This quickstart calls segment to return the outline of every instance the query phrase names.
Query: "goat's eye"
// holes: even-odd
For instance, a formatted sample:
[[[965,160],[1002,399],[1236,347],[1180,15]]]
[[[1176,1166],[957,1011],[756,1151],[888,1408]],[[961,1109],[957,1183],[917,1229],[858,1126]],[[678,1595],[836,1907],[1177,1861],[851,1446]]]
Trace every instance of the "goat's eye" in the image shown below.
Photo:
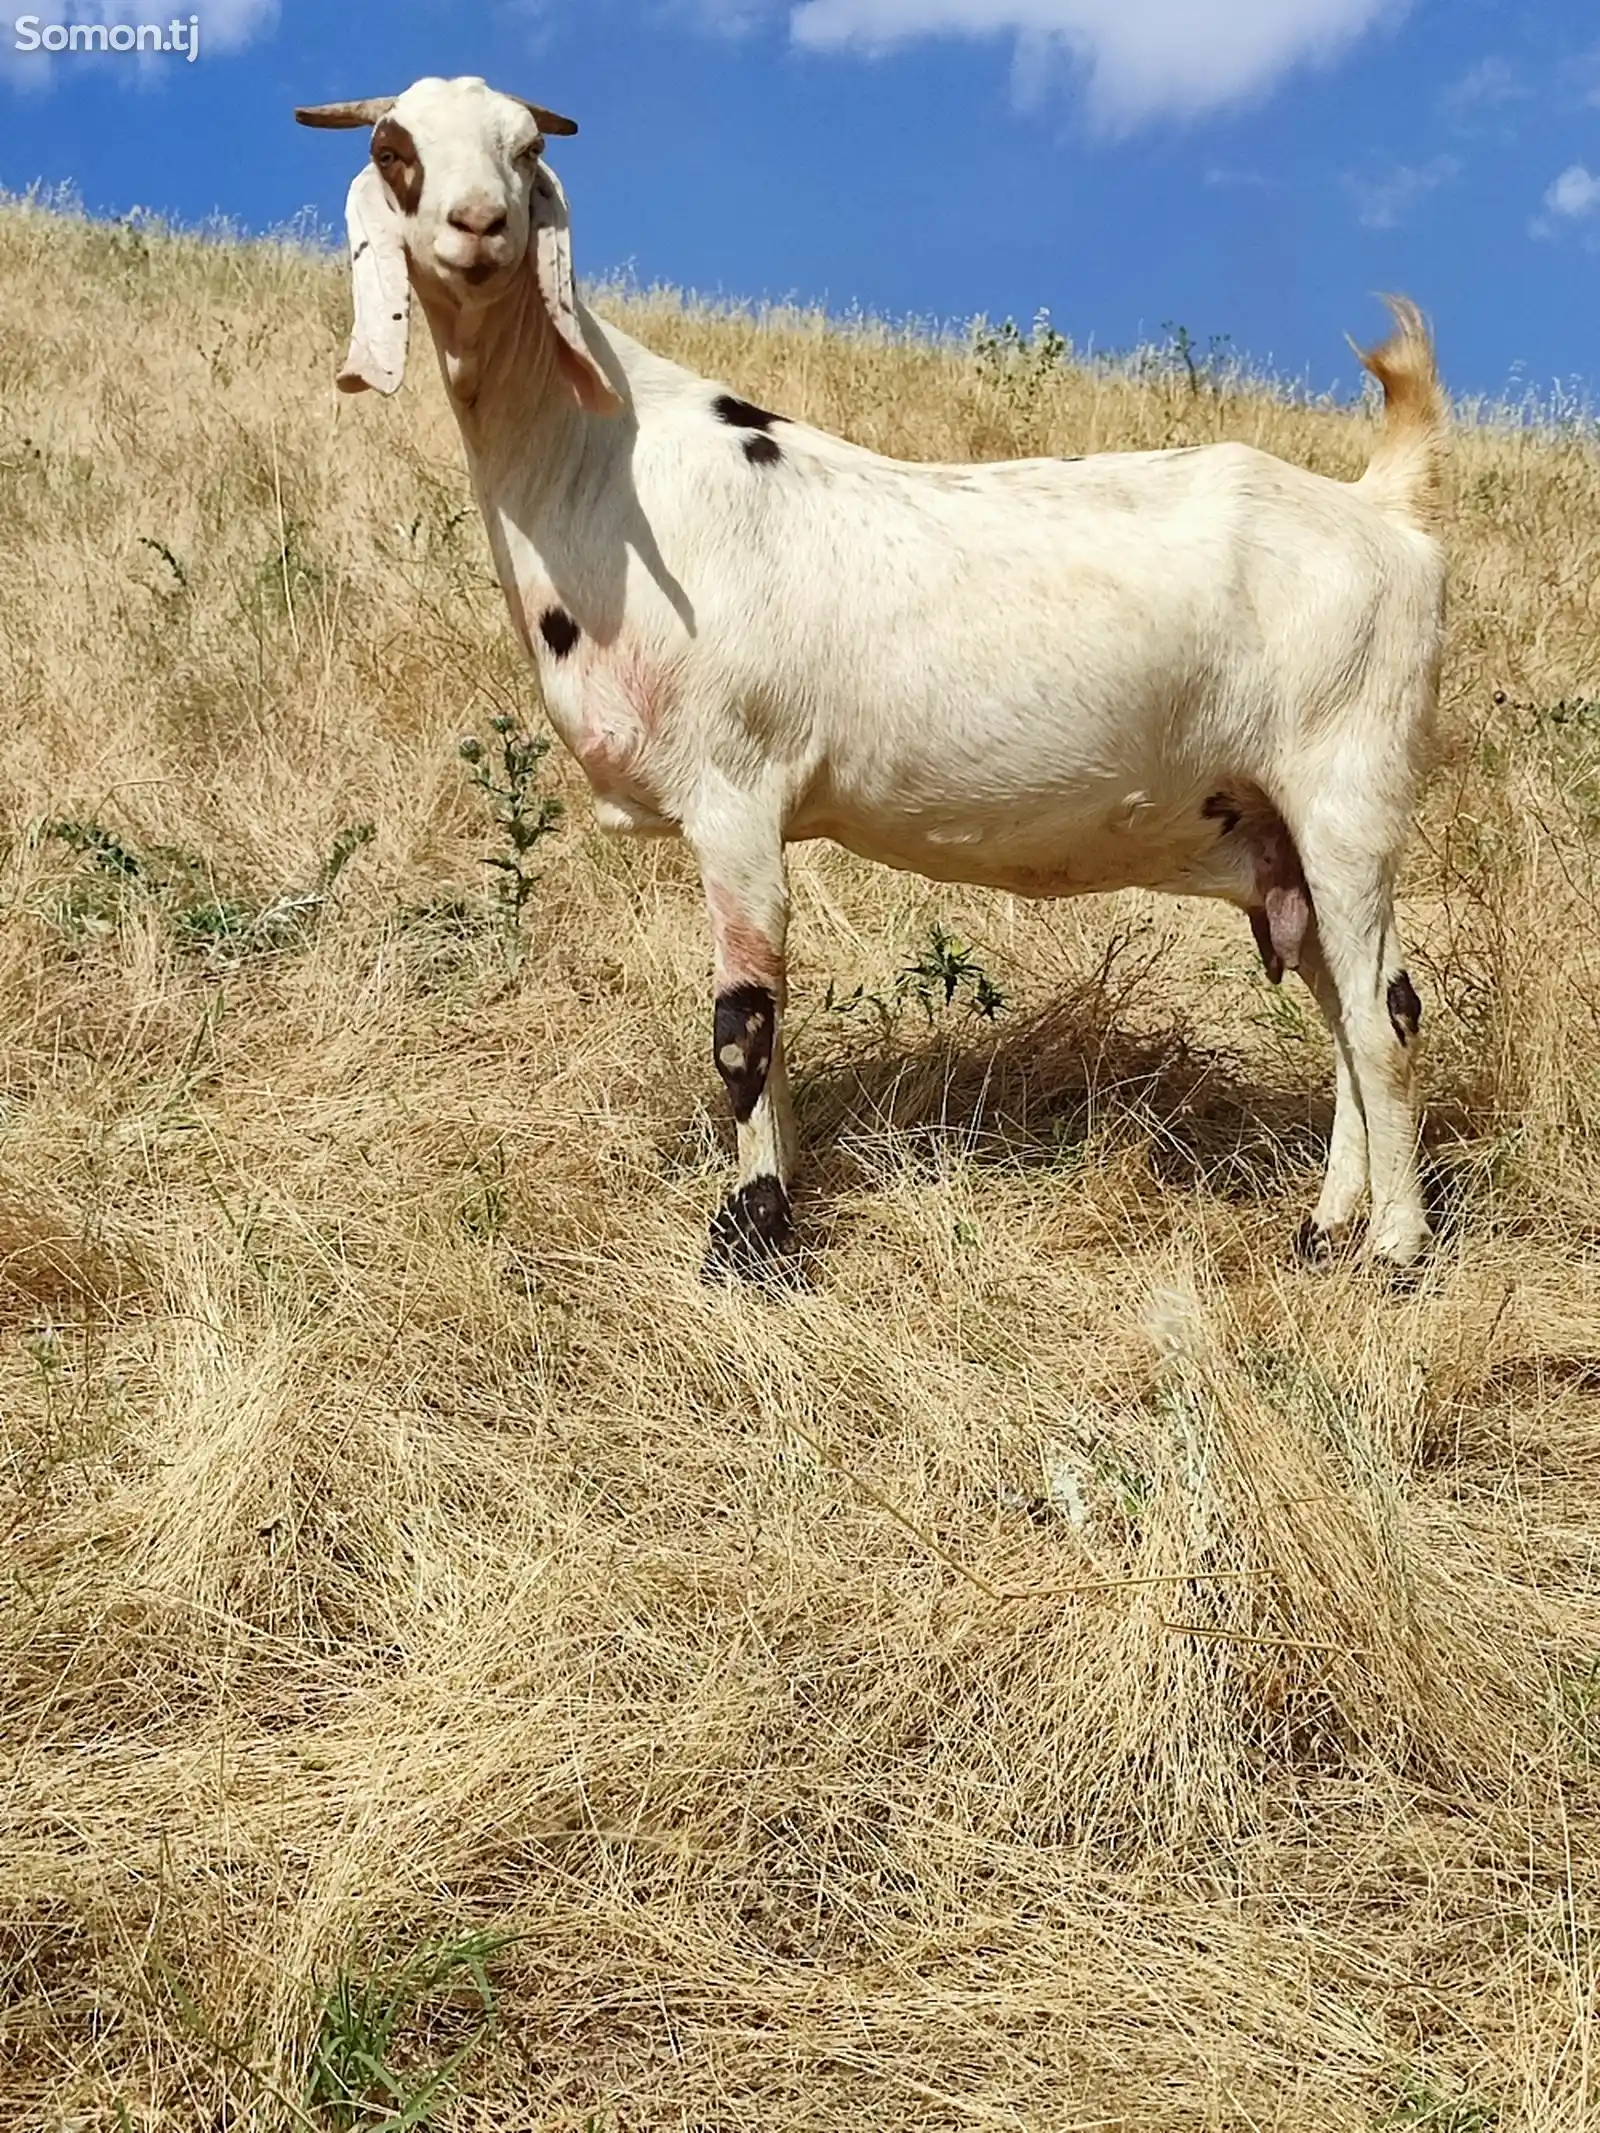
[[[393,165],[397,159],[396,152],[388,147],[376,152],[375,160],[380,168],[386,169]]]

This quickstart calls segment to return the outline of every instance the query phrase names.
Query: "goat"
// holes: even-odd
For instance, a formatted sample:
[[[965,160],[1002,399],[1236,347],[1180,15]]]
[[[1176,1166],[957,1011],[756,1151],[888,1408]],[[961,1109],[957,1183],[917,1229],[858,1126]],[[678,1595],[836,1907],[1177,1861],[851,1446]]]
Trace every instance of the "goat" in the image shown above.
[[[1369,1191],[1368,1252],[1401,1269],[1426,1249],[1414,1081],[1421,1009],[1396,937],[1392,891],[1436,712],[1445,566],[1433,528],[1448,422],[1429,335],[1413,304],[1390,298],[1394,333],[1362,360],[1384,388],[1384,423],[1366,473],[1346,485],[1241,444],[981,465],[899,463],[766,411],[652,353],[587,310],[574,292],[567,201],[543,151],[574,123],[471,79],[426,78],[398,96],[296,111],[302,124],[372,128],[371,157],[347,196],[355,320],[340,387],[392,392],[402,383],[412,296],[430,328],[513,624],[536,669],[550,722],[588,775],[603,828],[686,837],[699,860],[714,952],[713,1054],[737,1125],[738,1184],[713,1221],[708,1268],[759,1276],[789,1245],[796,1139],[784,1065],[786,844],[816,837],[923,876],[1045,899],[1132,886],[1229,900],[1247,912],[1270,978],[1297,969],[1331,1029],[1338,1077],[1328,1171],[1301,1245],[1317,1257],[1350,1235]]]

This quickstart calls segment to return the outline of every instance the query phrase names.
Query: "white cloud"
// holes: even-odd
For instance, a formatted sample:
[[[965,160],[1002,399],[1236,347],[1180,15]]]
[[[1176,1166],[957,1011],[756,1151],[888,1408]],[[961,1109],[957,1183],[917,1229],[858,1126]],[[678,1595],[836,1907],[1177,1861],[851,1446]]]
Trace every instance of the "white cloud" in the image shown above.
[[[1264,95],[1297,65],[1326,62],[1381,21],[1399,19],[1410,0],[803,0],[791,12],[794,41],[812,49],[855,47],[872,53],[927,36],[1017,37],[1032,75],[1050,48],[1070,59],[1085,74],[1091,107],[1102,123],[1121,128],[1158,115],[1189,116]]]
[[[760,27],[771,14],[770,0],[680,0],[675,12],[686,12],[701,28],[733,38],[743,37]]]
[[[1401,165],[1375,180],[1347,176],[1345,186],[1356,201],[1360,225],[1373,230],[1388,230],[1400,226],[1426,197],[1454,181],[1461,169],[1458,158],[1442,154],[1419,166]]]
[[[1573,164],[1561,173],[1544,194],[1544,206],[1554,215],[1569,220],[1582,220],[1600,211],[1600,175],[1592,174],[1583,164]]]
[[[279,11],[279,0],[208,0],[198,0],[197,10],[202,16],[202,38],[209,37],[213,49],[234,49],[275,28]]]
[[[1528,93],[1514,68],[1502,58],[1490,56],[1478,62],[1444,90],[1440,100],[1447,115],[1458,121],[1466,121],[1523,99]]]

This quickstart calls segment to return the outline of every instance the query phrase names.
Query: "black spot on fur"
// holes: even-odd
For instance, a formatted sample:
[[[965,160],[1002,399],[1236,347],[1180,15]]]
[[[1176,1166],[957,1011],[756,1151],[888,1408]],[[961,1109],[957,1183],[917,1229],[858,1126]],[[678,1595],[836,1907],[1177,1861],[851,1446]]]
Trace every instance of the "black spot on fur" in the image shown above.
[[[775,440],[765,435],[751,435],[744,440],[743,449],[746,459],[753,465],[767,466],[779,463],[782,458],[781,449]]]
[[[551,652],[559,661],[569,655],[581,637],[579,625],[563,608],[556,606],[546,611],[540,620],[540,632]]]
[[[712,411],[721,421],[735,427],[758,431],[767,431],[776,423],[786,419],[756,405],[730,395],[720,395],[712,403]]]
[[[703,1271],[706,1278],[714,1280],[730,1274],[754,1281],[771,1280],[793,1236],[791,1205],[787,1190],[779,1179],[771,1175],[754,1178],[731,1196],[717,1212],[710,1227],[709,1248]]]
[[[769,989],[755,985],[741,985],[718,997],[714,1007],[714,1047],[717,1069],[727,1087],[736,1121],[742,1125],[750,1119],[765,1087],[776,1040],[776,1003]]]
[[[1204,818],[1222,822],[1224,835],[1232,834],[1237,828],[1241,819],[1240,811],[1226,794],[1219,793],[1209,796],[1202,804],[1201,813]]]
[[[1402,970],[1389,984],[1387,990],[1387,1004],[1390,1021],[1402,1046],[1419,1037],[1422,1012],[1421,1002],[1407,972]]]
[[[369,247],[370,240],[364,239],[354,247],[351,260],[358,260]]]

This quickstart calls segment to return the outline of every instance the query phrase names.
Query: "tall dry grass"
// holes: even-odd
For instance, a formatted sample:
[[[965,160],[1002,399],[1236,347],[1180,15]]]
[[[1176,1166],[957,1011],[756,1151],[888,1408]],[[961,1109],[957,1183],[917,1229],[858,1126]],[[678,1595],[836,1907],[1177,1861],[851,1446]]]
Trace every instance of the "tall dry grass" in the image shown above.
[[[11,209],[0,215],[0,808],[0,1374],[4,1467],[0,2120],[10,2133],[374,2126],[837,2133],[842,2127],[1567,2133],[1600,2120],[1600,1561],[1598,461],[1591,441],[1469,430],[1460,438],[1445,746],[1403,901],[1427,1022],[1440,1254],[1413,1298],[1290,1263],[1330,1114],[1328,1054],[1303,999],[1267,989],[1234,917],[1136,898],[1040,910],[798,853],[795,1060],[808,1139],[811,1286],[785,1300],[701,1288],[698,1243],[725,1174],[698,890],[682,852],[599,841],[575,781],[516,957],[491,918],[480,861],[492,838],[454,740],[529,702],[429,365],[395,406],[335,398],[341,273],[290,248],[216,246]],[[911,457],[1071,452],[1239,435],[1340,474],[1363,463],[1361,419],[1160,371],[1142,381],[634,298],[635,330],[753,396]],[[895,1008],[894,981],[938,920],[962,934],[1010,1001],[997,1021]],[[328,886],[340,831],[373,828]]]

